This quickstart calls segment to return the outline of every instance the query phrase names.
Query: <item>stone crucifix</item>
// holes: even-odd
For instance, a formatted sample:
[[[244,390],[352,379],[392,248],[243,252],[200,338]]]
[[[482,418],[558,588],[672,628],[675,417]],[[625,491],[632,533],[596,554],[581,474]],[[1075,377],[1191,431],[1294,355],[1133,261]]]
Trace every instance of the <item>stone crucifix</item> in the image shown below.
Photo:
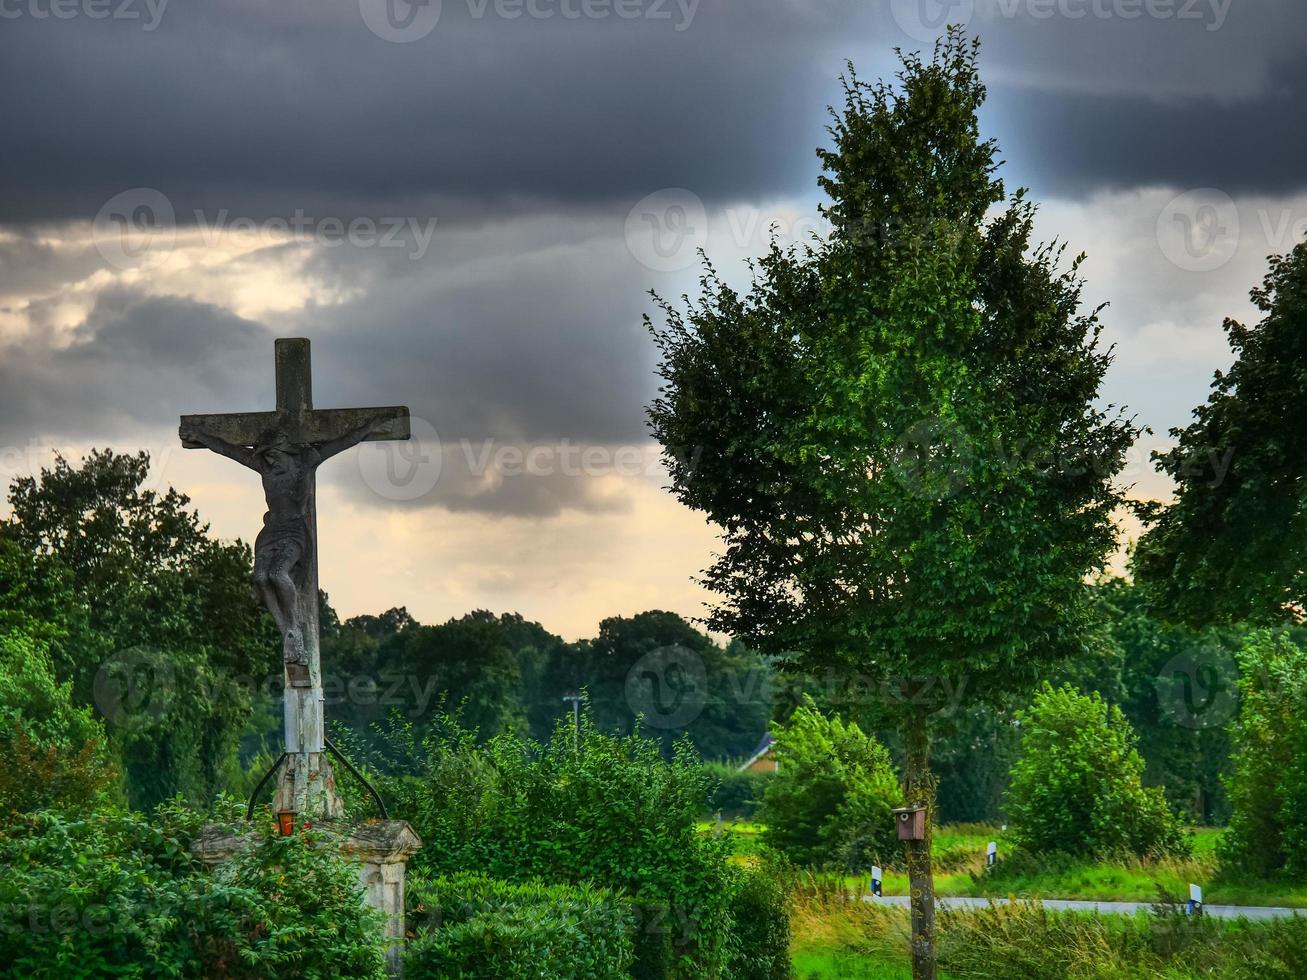
[[[275,341],[276,411],[182,416],[179,434],[186,449],[204,448],[226,456],[260,474],[268,509],[255,543],[255,593],[271,613],[282,635],[284,676],[284,734],[287,763],[279,779],[274,808],[319,819],[337,819],[344,815],[324,745],[323,694],[319,646],[317,537],[315,492],[317,467],[331,457],[365,440],[405,440],[410,438],[409,411],[404,407],[315,410],[312,405],[310,347],[308,339],[279,339]]]

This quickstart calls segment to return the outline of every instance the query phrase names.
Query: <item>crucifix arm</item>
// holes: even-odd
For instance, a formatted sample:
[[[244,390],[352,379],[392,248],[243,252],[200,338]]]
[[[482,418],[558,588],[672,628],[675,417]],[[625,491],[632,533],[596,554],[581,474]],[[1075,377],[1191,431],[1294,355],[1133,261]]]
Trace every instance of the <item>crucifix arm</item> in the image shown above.
[[[388,429],[392,420],[391,413],[378,413],[345,434],[321,444],[316,447],[323,461],[364,441],[371,435]]]
[[[207,432],[193,422],[184,420],[178,432],[183,441],[197,443],[214,452],[227,457],[251,469],[257,470],[254,453],[250,449],[230,443]]]

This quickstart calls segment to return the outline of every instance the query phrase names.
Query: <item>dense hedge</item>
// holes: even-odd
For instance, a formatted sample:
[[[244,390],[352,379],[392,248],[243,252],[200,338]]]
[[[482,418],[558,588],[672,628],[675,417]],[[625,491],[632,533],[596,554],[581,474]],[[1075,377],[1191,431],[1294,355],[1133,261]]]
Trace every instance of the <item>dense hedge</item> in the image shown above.
[[[743,872],[734,895],[733,904],[732,957],[727,971],[731,980],[789,980],[791,975],[790,960],[790,944],[789,897],[785,880],[775,867],[764,866]]]
[[[719,812],[727,819],[752,819],[762,800],[765,791],[772,774],[765,772],[739,772],[736,766],[718,763],[705,764],[706,772],[718,782],[709,799],[708,811],[711,815]]]
[[[347,863],[320,833],[306,832],[284,839],[271,836],[271,820],[262,821],[267,833],[260,846],[211,875],[193,862],[187,846],[201,818],[171,805],[149,815],[111,811],[64,816],[46,811],[14,818],[0,830],[0,962],[15,976],[64,979],[89,977],[384,977],[384,959],[377,914],[363,907],[356,867]]]
[[[408,928],[416,934],[406,955],[405,970],[410,980],[426,978],[458,978],[462,980],[602,980],[629,975],[633,959],[634,916],[629,903],[609,892],[584,886],[547,885],[539,883],[514,884],[471,874],[428,880],[416,879],[410,884]]]
[[[617,736],[599,732],[583,716],[579,738],[568,721],[544,744],[502,735],[479,747],[474,736],[446,719],[444,731],[411,748],[419,775],[386,780],[395,811],[406,815],[425,842],[412,867],[435,876],[477,871],[502,880],[586,883],[610,889],[639,903],[641,974],[655,977],[644,957],[664,958],[667,949],[659,931],[669,936],[675,977],[722,977],[729,955],[730,905],[735,876],[728,862],[727,840],[697,833],[697,824],[705,810],[711,780],[685,743],[671,763],[662,758],[659,742],[638,736]]]

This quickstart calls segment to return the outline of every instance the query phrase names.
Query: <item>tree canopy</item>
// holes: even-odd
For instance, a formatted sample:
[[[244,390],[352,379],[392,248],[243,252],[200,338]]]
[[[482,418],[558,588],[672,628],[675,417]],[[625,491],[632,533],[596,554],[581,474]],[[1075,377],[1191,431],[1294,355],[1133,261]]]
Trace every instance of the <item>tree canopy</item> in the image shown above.
[[[1175,503],[1144,509],[1152,526],[1138,543],[1135,571],[1154,593],[1156,602],[1173,617],[1192,623],[1228,622],[1281,623],[1287,618],[1301,618],[1307,596],[1307,434],[1300,423],[1307,406],[1307,242],[1286,255],[1273,257],[1263,284],[1251,292],[1253,302],[1266,316],[1254,327],[1227,318],[1223,327],[1237,359],[1228,372],[1217,372],[1208,401],[1195,409],[1191,425],[1172,431],[1176,447],[1155,457],[1160,468],[1176,482]]]

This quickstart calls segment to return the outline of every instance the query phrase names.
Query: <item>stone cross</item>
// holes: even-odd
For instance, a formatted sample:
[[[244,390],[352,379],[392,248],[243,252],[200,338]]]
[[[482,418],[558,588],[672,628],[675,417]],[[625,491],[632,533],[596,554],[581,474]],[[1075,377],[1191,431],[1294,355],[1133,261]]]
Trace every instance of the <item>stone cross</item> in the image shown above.
[[[275,342],[276,410],[267,412],[182,416],[180,434],[185,448],[208,448],[260,473],[269,509],[255,544],[255,590],[274,617],[283,636],[285,765],[278,782],[274,809],[321,819],[338,819],[344,815],[325,748],[322,681],[319,646],[317,537],[315,492],[317,466],[330,457],[364,440],[404,440],[410,438],[408,408],[313,409],[311,387],[310,342],[306,339],[280,339]]]

